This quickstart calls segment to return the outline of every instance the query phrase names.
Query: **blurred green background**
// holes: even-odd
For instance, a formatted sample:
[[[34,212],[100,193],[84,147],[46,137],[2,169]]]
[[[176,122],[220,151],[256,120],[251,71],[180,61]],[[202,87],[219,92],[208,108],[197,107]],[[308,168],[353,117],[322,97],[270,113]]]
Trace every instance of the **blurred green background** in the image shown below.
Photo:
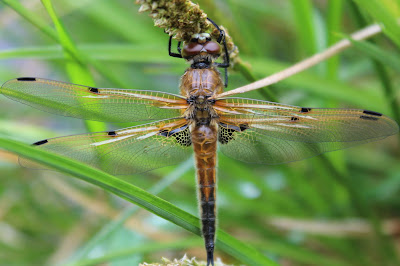
[[[219,154],[218,226],[283,265],[399,265],[400,243],[399,235],[400,225],[400,151],[398,135],[380,141],[290,164],[272,166],[244,164]],[[313,107],[353,107],[381,112],[399,121],[400,71],[399,32],[400,0],[347,1],[271,0],[240,1],[236,0],[197,1],[210,18],[227,28],[239,50],[241,58],[248,63],[255,77],[262,78],[324,49],[341,38],[373,22],[381,22],[386,31],[367,44],[359,44],[336,57],[271,87],[273,94],[282,103]],[[85,260],[111,254],[114,258],[104,259],[111,265],[135,265],[141,262],[159,261],[161,257],[177,258],[185,254],[205,259],[205,252],[200,238],[144,210],[136,211],[124,224],[101,236],[110,226],[110,222],[131,204],[96,187],[53,171],[34,171],[19,167],[16,155],[0,150],[0,265],[52,265],[66,263],[81,265]],[[168,36],[160,29],[155,27],[147,13],[139,14],[134,1],[80,0],[53,0],[55,13],[75,43],[80,54],[81,66],[63,52],[61,45],[44,32],[55,32],[52,19],[40,1],[22,1],[2,0],[0,6],[0,84],[14,77],[32,76],[99,86],[154,90],[178,93],[179,78],[187,66],[183,60],[169,57],[167,51]],[[42,112],[0,96],[0,136],[28,143],[51,137],[73,134],[99,129],[104,126]],[[197,215],[195,171],[190,160],[182,164],[123,179],[147,190],[159,185],[159,196],[190,213]],[[250,83],[240,72],[230,72],[229,90]],[[241,263],[217,247],[216,256],[231,264]],[[262,92],[255,91],[242,96],[267,100]],[[108,130],[127,125],[107,125]],[[143,246],[142,250],[126,250]]]

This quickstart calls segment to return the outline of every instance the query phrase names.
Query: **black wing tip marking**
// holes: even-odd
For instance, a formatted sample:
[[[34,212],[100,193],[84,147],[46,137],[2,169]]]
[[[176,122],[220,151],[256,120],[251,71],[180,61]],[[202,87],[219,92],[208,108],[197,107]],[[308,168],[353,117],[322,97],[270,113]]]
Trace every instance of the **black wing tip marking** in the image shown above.
[[[98,94],[96,93],[99,93],[99,89],[94,87],[90,87],[89,90],[90,92]]]
[[[377,112],[366,110],[364,110],[363,113],[366,114],[376,116],[382,116],[382,114]]]
[[[291,121],[296,121],[300,119],[296,117],[291,117]]]
[[[365,116],[361,115],[363,116],[360,116],[360,119],[368,120],[372,120],[375,121],[379,119],[377,117]]]
[[[16,79],[18,80],[16,81],[36,81],[36,78],[32,77],[21,77]]]
[[[111,131],[107,132],[108,136],[117,136],[117,133],[114,131]]]
[[[306,113],[311,111],[313,109],[309,108],[306,108],[302,107],[300,111],[302,113]]]
[[[36,146],[42,145],[48,143],[48,140],[46,139],[44,140],[43,140],[36,142],[31,145]]]

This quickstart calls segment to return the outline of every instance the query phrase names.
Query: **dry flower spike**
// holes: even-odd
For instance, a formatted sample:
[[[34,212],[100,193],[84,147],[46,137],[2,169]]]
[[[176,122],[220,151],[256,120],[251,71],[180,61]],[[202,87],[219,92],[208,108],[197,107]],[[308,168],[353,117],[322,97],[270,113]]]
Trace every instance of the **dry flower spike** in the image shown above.
[[[155,26],[165,29],[165,32],[177,40],[186,42],[190,40],[193,34],[206,32],[210,32],[215,39],[219,37],[219,32],[207,19],[207,14],[200,9],[199,5],[187,0],[169,0],[171,1],[163,0],[136,0],[136,4],[140,4],[139,12],[150,12],[150,16],[154,21]],[[225,28],[221,27],[225,32],[225,37],[232,67],[238,59],[238,50]]]

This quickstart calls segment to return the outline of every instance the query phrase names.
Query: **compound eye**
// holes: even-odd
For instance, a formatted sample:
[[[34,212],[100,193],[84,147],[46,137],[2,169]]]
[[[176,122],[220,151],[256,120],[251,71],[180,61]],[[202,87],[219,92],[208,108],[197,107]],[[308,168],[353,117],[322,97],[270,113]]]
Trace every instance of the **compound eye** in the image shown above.
[[[183,57],[193,56],[198,55],[203,48],[203,45],[200,44],[195,42],[190,42],[183,48],[182,53]]]
[[[204,49],[208,52],[206,53],[213,54],[219,54],[221,50],[220,46],[217,42],[211,41],[204,43]]]

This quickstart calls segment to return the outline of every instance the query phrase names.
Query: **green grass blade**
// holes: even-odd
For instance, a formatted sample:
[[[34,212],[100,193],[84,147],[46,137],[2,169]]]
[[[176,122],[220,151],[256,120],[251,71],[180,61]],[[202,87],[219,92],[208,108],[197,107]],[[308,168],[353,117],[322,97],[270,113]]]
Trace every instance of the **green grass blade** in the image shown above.
[[[311,55],[317,52],[316,38],[315,34],[313,14],[313,7],[310,0],[306,0],[300,1],[296,0],[292,0],[291,3],[292,3],[296,26],[298,32],[297,34],[300,40],[301,47],[302,48],[298,50],[305,50],[307,55]]]
[[[102,227],[100,231],[88,241],[86,243],[80,250],[78,254],[74,258],[74,260],[78,260],[86,257],[89,252],[94,249],[96,245],[105,239],[118,229],[129,218],[140,209],[136,206],[130,206],[124,210],[118,217]],[[178,179],[189,170],[193,168],[194,165],[193,158],[190,158],[179,166],[166,176],[159,182],[152,187],[149,191],[153,194],[157,194],[159,193]]]
[[[395,71],[400,71],[400,57],[397,53],[388,52],[384,50],[378,46],[369,42],[361,41],[356,41],[350,38],[348,39],[353,43],[354,47],[363,53],[372,58],[380,62],[385,64],[387,66],[392,67]]]
[[[34,16],[31,11],[23,6],[20,1],[12,0],[4,0],[2,1],[24,18],[44,33],[57,42],[58,38],[57,33],[50,27],[47,24],[47,23],[38,16]]]
[[[357,41],[350,39],[353,44],[355,48],[364,53],[368,56],[379,62],[384,65],[391,67],[395,70],[400,72],[400,57],[396,54],[385,51],[373,44],[368,42],[363,42]],[[394,89],[390,84],[386,84],[385,89],[385,93],[387,100],[390,104],[392,113],[395,117],[398,123],[400,123],[400,109],[396,97],[396,93]],[[385,77],[385,71],[380,73],[381,76]],[[387,78],[384,78],[384,83]]]
[[[342,13],[343,1],[341,0],[337,0],[333,1],[329,1],[328,6],[327,31],[327,47],[332,45],[340,39],[337,33],[341,31],[340,24],[341,26],[341,17]],[[332,79],[336,79],[339,66],[339,56],[335,56],[327,60],[327,77]]]
[[[55,26],[56,30],[58,34],[58,38],[60,43],[63,48],[66,59],[66,68],[69,78],[72,83],[79,84],[84,84],[92,87],[96,87],[95,82],[89,70],[88,66],[84,62],[80,62],[73,57],[69,55],[68,51],[70,51],[74,54],[78,54],[77,48],[68,34],[64,26],[58,17],[54,9],[50,0],[41,0],[51,18]],[[106,127],[104,123],[99,122],[95,121],[90,121],[86,120],[85,124],[87,128],[90,132],[94,132],[105,131]]]
[[[11,8],[36,27],[51,38],[58,42],[59,42],[58,35],[56,31],[48,27],[45,21],[38,16],[33,12],[20,4],[15,0],[5,0],[4,2]],[[99,63],[86,56],[82,53],[78,51],[68,50],[66,51],[76,60],[83,64],[87,62],[91,65],[102,75],[114,83],[121,87],[127,87],[127,85],[118,78],[112,72],[105,68]]]
[[[58,155],[43,151],[19,142],[0,137],[0,147],[6,150],[59,171],[90,183],[102,188],[159,216],[197,235],[200,235],[200,223],[198,218],[188,213],[166,201],[143,190],[129,183],[96,169],[90,167],[77,161],[66,158]],[[277,264],[266,257],[253,248],[237,240],[223,231],[218,229],[217,234],[217,246],[234,257],[250,265],[275,265]]]
[[[356,4],[358,5],[361,10],[366,10],[377,22],[381,22],[383,25],[383,32],[400,48],[400,28],[399,24],[400,10],[400,6],[398,2],[391,1],[371,0],[366,1],[364,0],[355,0]]]
[[[322,98],[329,99],[334,99],[344,103],[350,104],[356,107],[370,109],[378,111],[387,112],[388,108],[379,93],[363,87],[363,97],[360,97],[360,89],[352,86],[345,82],[328,80],[318,76],[309,72],[304,72],[300,75],[295,75],[281,82],[280,85],[284,85],[286,87],[296,88],[301,88],[303,92],[309,93],[313,95],[317,95]],[[261,74],[261,70],[270,73],[274,73],[279,71],[288,67],[290,65],[272,60],[259,60],[253,59],[248,61],[250,61],[257,74]]]

